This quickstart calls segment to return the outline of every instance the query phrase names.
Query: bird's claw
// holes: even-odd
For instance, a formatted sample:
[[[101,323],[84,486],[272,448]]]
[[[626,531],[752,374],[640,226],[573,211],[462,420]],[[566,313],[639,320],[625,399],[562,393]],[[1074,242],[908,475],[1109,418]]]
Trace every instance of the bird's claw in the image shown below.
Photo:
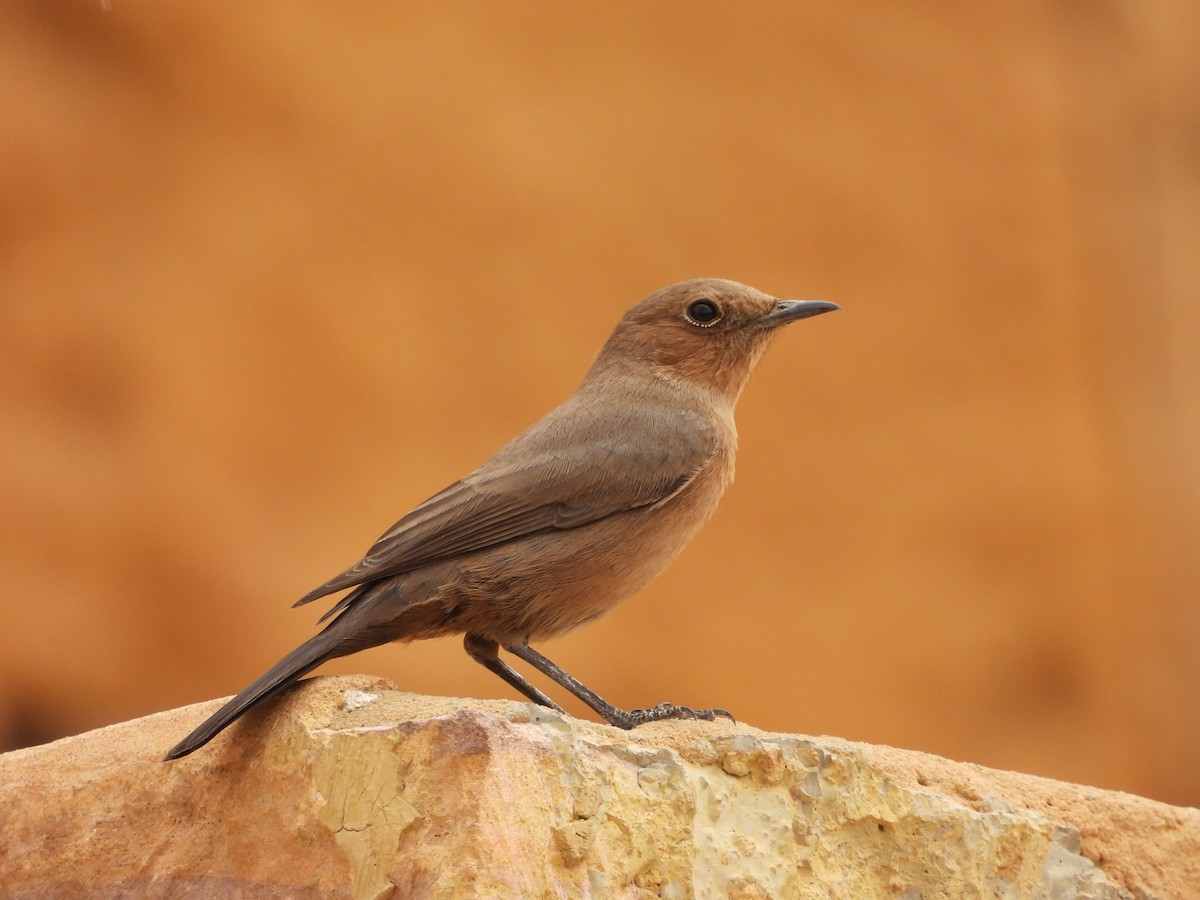
[[[665,702],[651,708],[627,711],[623,711],[609,719],[612,725],[628,730],[646,723],[671,719],[695,719],[712,721],[720,715],[736,723],[735,717],[728,711],[722,708],[711,708],[697,709]]]

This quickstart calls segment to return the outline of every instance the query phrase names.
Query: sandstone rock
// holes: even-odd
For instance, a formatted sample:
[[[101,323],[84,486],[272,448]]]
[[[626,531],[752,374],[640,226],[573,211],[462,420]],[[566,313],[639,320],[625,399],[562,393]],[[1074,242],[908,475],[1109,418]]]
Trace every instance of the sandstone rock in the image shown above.
[[[628,733],[513,702],[460,701],[402,693],[380,680],[358,677],[313,679],[180,762],[162,763],[161,754],[217,704],[199,704],[0,756],[0,897],[596,897],[1103,898],[1200,897],[1200,812],[1119,794],[952,762],[918,753],[761,731],[734,723],[658,723]]]

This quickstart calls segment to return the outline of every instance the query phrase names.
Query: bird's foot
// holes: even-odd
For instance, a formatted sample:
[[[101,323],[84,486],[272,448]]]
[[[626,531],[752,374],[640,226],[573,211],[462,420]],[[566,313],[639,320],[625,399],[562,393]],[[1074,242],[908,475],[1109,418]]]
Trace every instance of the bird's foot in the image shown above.
[[[628,730],[649,722],[671,719],[696,719],[712,721],[720,715],[736,723],[734,716],[726,710],[721,708],[696,709],[664,702],[652,708],[627,711],[614,709],[606,717],[611,725]]]

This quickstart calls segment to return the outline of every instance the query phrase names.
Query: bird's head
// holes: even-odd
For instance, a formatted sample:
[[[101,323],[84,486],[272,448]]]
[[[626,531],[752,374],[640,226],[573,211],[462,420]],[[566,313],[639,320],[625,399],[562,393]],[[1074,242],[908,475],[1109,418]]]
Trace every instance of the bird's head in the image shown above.
[[[624,371],[645,369],[707,389],[734,403],[758,359],[781,325],[840,308],[836,304],[824,301],[781,300],[738,282],[703,277],[678,283],[654,292],[630,309],[618,324],[593,365],[593,373],[615,368]]]

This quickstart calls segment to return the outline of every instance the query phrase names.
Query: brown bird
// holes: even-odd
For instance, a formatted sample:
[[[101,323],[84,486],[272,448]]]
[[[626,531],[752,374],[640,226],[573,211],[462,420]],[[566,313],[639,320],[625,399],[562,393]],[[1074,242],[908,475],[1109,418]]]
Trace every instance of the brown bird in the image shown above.
[[[737,436],[732,412],[750,373],[778,326],[840,308],[830,302],[779,300],[743,284],[720,279],[695,279],[667,287],[638,302],[618,323],[575,395],[509,442],[472,473],[431,497],[390,528],[358,563],[301,598],[296,606],[353,586],[320,620],[334,620],[223,706],[168,753],[166,759],[180,758],[202,746],[254,705],[286,687],[327,660],[381,644],[463,633],[468,654],[537,704],[562,709],[499,657],[501,646],[580,698],[609,723],[624,728],[668,718],[711,719],[727,711],[663,705],[629,712],[613,706],[530,647],[530,643],[562,635],[606,613],[648,583],[672,561],[708,519],[733,476]]]

